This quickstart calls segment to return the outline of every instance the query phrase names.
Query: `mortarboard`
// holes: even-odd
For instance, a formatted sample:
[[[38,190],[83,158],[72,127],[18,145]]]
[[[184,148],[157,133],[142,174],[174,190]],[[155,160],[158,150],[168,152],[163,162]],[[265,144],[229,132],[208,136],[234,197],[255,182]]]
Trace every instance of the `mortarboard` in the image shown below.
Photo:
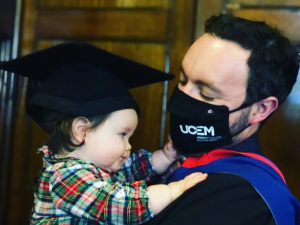
[[[140,86],[172,79],[173,75],[151,68],[147,66],[113,54],[86,43],[73,42],[71,43],[65,43],[39,51],[30,54],[7,62],[1,62],[0,69],[12,72],[29,78],[29,83],[27,88],[26,109],[29,116],[36,122],[47,132],[51,132],[52,127],[62,115],[79,116],[86,116],[103,115],[118,110],[129,108],[138,109],[138,107],[128,90]]]

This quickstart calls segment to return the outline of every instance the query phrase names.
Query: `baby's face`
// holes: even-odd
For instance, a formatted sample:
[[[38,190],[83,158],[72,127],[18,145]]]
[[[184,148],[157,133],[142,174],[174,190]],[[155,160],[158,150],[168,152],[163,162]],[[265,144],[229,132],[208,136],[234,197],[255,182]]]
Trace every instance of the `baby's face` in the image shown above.
[[[130,156],[131,146],[129,140],[136,128],[138,123],[138,119],[136,111],[132,109],[126,109],[113,112],[100,126],[93,130],[87,131],[85,139],[85,143],[81,150],[83,150],[86,159],[100,167],[110,172],[114,172],[120,169],[126,160]]]

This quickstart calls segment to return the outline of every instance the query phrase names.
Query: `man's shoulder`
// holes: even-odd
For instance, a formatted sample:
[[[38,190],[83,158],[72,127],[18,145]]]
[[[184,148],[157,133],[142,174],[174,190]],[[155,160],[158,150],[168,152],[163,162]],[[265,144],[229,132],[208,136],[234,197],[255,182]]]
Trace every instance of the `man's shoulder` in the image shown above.
[[[226,198],[237,199],[240,197],[244,198],[248,197],[261,199],[260,195],[257,192],[253,187],[247,180],[242,177],[238,175],[226,173],[210,173],[207,179],[203,182],[199,184],[194,188],[189,191],[194,192],[200,195],[203,195],[203,199],[209,198],[211,201],[211,195],[216,196],[219,198]]]
[[[266,204],[261,197],[255,190],[250,183],[240,176],[224,173],[209,174],[208,178],[185,193],[178,199],[159,214],[150,224],[162,224],[166,225],[175,223],[178,224],[203,224],[224,225],[228,224],[233,225],[247,225],[258,224],[273,225],[275,224],[270,212]]]

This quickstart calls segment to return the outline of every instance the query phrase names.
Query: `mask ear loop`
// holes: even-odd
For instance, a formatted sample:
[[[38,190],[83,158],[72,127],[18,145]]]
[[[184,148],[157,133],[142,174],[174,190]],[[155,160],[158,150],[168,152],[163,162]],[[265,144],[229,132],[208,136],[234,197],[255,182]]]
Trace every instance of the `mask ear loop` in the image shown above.
[[[237,111],[241,110],[250,106],[254,104],[256,102],[246,104],[242,103],[239,107],[230,111],[229,112],[229,113],[233,113]]]

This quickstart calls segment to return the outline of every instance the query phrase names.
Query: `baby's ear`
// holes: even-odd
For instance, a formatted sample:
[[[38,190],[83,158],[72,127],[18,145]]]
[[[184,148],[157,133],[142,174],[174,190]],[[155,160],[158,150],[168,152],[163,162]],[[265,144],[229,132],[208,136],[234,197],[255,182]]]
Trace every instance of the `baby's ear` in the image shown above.
[[[270,96],[254,104],[254,108],[253,106],[250,115],[251,116],[249,120],[251,124],[257,124],[268,118],[278,107],[278,100],[276,97],[272,96]]]
[[[78,117],[74,119],[72,123],[71,133],[71,137],[74,144],[80,144],[84,142],[87,130],[89,129],[89,121],[87,118],[83,117]]]

